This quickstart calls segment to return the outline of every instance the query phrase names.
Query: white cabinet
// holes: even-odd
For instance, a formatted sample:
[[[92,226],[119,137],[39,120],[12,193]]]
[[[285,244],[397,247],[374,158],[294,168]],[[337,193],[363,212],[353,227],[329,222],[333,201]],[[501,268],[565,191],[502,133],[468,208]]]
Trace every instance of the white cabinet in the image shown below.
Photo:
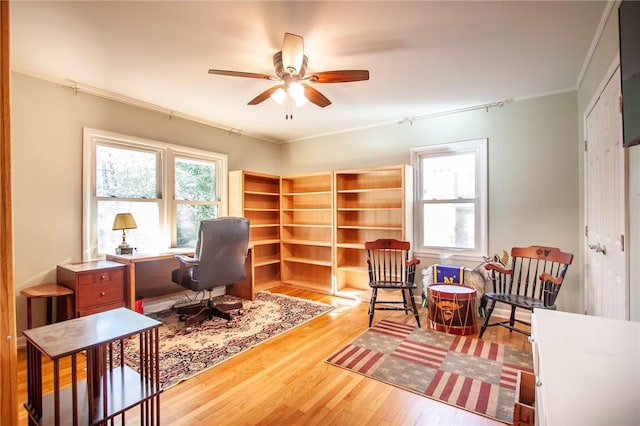
[[[547,310],[536,310],[532,316],[532,343],[536,381],[536,425],[608,425],[640,425],[640,323]]]

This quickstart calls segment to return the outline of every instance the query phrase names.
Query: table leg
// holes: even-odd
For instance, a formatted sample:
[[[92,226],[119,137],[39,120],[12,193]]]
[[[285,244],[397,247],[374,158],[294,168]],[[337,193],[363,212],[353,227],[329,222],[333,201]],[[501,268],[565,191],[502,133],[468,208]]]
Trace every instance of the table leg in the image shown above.
[[[128,285],[126,289],[127,293],[126,298],[127,296],[127,307],[130,309],[135,310],[136,285],[135,281],[136,271],[136,266],[135,262],[128,263],[128,275],[127,279]]]
[[[246,277],[244,282],[234,284],[227,286],[227,293],[247,300],[254,300],[253,268],[253,252],[252,248],[249,248],[245,264],[246,272]]]
[[[30,329],[32,328],[32,315],[31,298],[29,297],[27,297],[27,319],[28,323],[27,328]]]
[[[43,413],[42,392],[42,366],[41,354],[35,346],[31,342],[27,340],[26,355],[27,353],[27,402],[25,406],[29,414],[28,425],[38,425],[42,417]]]
[[[52,316],[52,301],[53,297],[47,297],[46,304],[46,305],[47,325],[52,324],[53,321]]]

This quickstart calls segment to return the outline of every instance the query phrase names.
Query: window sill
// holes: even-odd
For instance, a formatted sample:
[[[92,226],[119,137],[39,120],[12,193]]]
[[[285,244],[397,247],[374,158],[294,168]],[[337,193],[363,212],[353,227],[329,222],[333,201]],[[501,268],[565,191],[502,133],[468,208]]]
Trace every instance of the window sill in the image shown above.
[[[449,263],[457,261],[468,263],[469,262],[473,262],[477,263],[484,262],[484,258],[482,255],[470,254],[458,254],[450,252],[448,253],[444,253],[421,251],[414,251],[413,254],[415,257],[432,259],[440,261],[444,263]]]

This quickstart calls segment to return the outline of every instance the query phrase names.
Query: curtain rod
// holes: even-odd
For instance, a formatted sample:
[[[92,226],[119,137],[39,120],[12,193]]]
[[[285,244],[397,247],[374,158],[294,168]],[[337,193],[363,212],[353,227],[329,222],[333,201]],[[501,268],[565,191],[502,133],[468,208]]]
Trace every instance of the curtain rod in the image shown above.
[[[63,85],[76,93],[80,92],[100,97],[121,103],[133,106],[155,112],[166,114],[171,119],[174,117],[180,118],[215,128],[219,130],[225,131],[234,136],[240,136],[244,135],[243,130],[234,128],[228,128],[217,123],[156,105],[112,92],[87,85],[76,82],[72,80],[66,79]]]
[[[477,110],[484,109],[488,112],[489,108],[501,107],[514,101],[511,97],[503,100],[484,104],[467,107],[458,109],[434,113],[411,117],[404,117],[397,121],[397,124],[403,124],[408,123],[412,126],[414,121],[424,119],[459,113]]]

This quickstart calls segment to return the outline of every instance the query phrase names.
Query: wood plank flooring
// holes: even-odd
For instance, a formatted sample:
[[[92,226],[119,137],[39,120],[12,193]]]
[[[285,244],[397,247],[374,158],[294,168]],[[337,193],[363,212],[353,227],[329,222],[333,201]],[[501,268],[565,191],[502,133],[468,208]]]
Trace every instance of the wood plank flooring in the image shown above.
[[[425,425],[496,425],[501,424],[488,419],[429,399],[375,380],[329,365],[324,360],[368,329],[367,303],[281,286],[270,291],[327,303],[335,307],[333,311],[304,325],[264,343],[165,391],[161,396],[161,423],[165,425]],[[527,337],[518,333],[510,333],[502,327],[492,327],[484,334],[484,340],[531,350]],[[20,425],[27,425],[26,411],[21,406],[26,400],[26,369],[25,352],[22,348],[19,352],[19,381]],[[392,311],[377,311],[374,321],[384,318],[415,325],[414,316]],[[126,416],[127,424],[137,424],[139,411],[133,408]],[[63,380],[69,381],[70,366],[62,363],[62,371],[69,374]],[[50,377],[50,364],[43,366],[44,378]],[[422,312],[421,320],[423,327],[427,324],[426,310]],[[51,392],[52,384],[44,382],[45,392]]]

